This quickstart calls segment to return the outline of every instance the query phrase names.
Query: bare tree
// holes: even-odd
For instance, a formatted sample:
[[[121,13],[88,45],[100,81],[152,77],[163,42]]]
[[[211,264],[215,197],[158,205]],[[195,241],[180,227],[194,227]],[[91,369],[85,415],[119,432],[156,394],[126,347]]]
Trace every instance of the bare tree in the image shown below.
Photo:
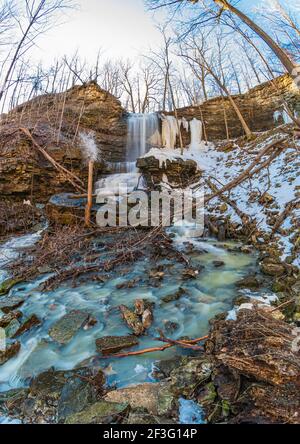
[[[189,30],[199,29],[200,26],[206,24],[210,21],[216,20],[220,21],[221,17],[227,14],[231,14],[237,17],[265,42],[278,58],[289,73],[293,75],[295,69],[297,65],[283,48],[267,33],[256,23],[248,16],[229,2],[228,0],[208,0],[210,1],[202,0],[147,0],[151,8],[156,9],[167,6],[178,9],[190,5],[194,4],[195,14],[194,19],[190,19],[190,26]],[[199,2],[202,7],[202,11],[199,13]]]
[[[181,45],[181,54],[193,68],[195,75],[197,75],[197,67],[204,68],[214,81],[221,92],[227,96],[239,119],[247,137],[252,138],[252,133],[243,116],[239,108],[233,98],[226,84],[226,77],[223,65],[223,61],[220,58],[221,47],[219,42],[219,51],[217,51],[217,63],[215,59],[215,51],[208,52],[203,42],[205,39],[204,34],[200,37],[190,36],[189,40],[186,39],[185,43]],[[220,40],[222,36],[217,36],[216,40]],[[199,39],[201,43],[198,43]]]
[[[14,23],[16,35],[20,37],[18,39],[13,45],[4,71],[3,78],[0,90],[0,99],[1,101],[6,90],[10,87],[11,78],[18,62],[29,50],[35,43],[35,42],[40,35],[48,31],[54,24],[53,20],[58,11],[64,10],[71,5],[70,0],[24,0],[24,7],[21,11],[16,9],[14,10],[10,10],[11,16]]]

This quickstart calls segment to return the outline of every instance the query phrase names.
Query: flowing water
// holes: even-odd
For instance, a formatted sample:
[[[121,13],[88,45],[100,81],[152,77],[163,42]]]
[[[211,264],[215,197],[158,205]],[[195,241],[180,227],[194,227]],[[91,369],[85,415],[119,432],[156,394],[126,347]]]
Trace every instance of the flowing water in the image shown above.
[[[35,314],[42,320],[42,325],[33,329],[21,336],[21,350],[18,355],[0,367],[0,390],[4,391],[9,389],[26,385],[31,377],[51,367],[58,369],[71,369],[88,359],[96,355],[95,339],[108,335],[126,335],[132,333],[121,318],[118,307],[121,303],[133,308],[135,298],[145,298],[155,303],[154,322],[147,335],[140,338],[140,343],[135,349],[157,346],[159,343],[153,339],[157,334],[156,328],[164,328],[169,337],[178,338],[182,336],[199,337],[207,333],[210,319],[219,313],[230,310],[233,298],[236,294],[235,283],[256,266],[254,256],[234,252],[229,248],[232,244],[225,245],[219,244],[212,240],[198,240],[194,242],[194,251],[189,253],[193,266],[205,267],[196,279],[183,280],[182,275],[184,265],[167,258],[151,263],[148,258],[139,260],[131,266],[126,265],[110,273],[110,277],[104,284],[87,281],[74,289],[68,284],[63,285],[54,291],[44,292],[39,291],[39,285],[47,276],[43,276],[30,283],[21,283],[12,290],[10,294],[16,296],[24,296],[26,300],[21,309],[25,317]],[[93,363],[107,369],[108,382],[120,386],[153,380],[151,373],[156,360],[169,358],[179,353],[188,353],[174,348],[167,351],[120,359],[101,360],[98,356]],[[81,330],[73,338],[69,344],[62,346],[52,340],[48,333],[52,325],[65,314],[74,309],[85,310],[97,319],[97,324],[89,330]],[[166,274],[158,286],[153,286],[149,281],[149,272],[160,264]],[[162,298],[175,293],[180,287],[186,291],[180,299],[165,303]],[[139,280],[134,288],[118,288],[119,285],[134,279]],[[180,249],[185,249],[184,238],[180,233],[174,243]],[[213,263],[214,259],[224,261],[224,267],[216,268]],[[171,321],[175,331],[168,331]],[[7,243],[0,251],[7,250]]]
[[[209,320],[219,313],[231,310],[232,301],[236,294],[236,282],[255,269],[256,257],[238,252],[231,243],[221,244],[209,239],[190,239],[188,230],[175,227],[168,230],[173,233],[175,246],[180,250],[185,250],[192,262],[192,266],[202,270],[196,278],[187,280],[183,278],[184,265],[166,257],[152,261],[146,256],[130,265],[126,264],[111,272],[108,279],[103,283],[87,280],[75,289],[67,283],[53,291],[45,292],[40,291],[39,286],[50,275],[43,275],[31,282],[19,284],[11,290],[10,295],[24,297],[25,301],[21,308],[25,318],[33,314],[37,315],[43,323],[20,336],[21,350],[18,355],[0,367],[0,391],[27,385],[32,377],[51,367],[58,369],[72,369],[77,366],[89,364],[102,367],[108,379],[108,383],[123,387],[129,384],[154,380],[152,373],[156,361],[173,357],[179,354],[188,354],[186,350],[171,348],[163,352],[159,352],[132,357],[103,360],[96,353],[95,339],[110,335],[126,335],[132,333],[121,318],[118,306],[124,304],[133,309],[135,299],[146,299],[155,303],[153,324],[145,336],[139,337],[139,345],[133,349],[142,349],[159,345],[155,339],[158,327],[164,329],[166,335],[175,339],[185,336],[198,337],[205,335],[209,328]],[[114,174],[101,178],[96,185],[96,192],[103,197],[111,196],[119,194],[119,184],[123,183],[123,192],[127,193],[138,187],[142,186],[140,174],[135,171],[135,160],[144,154],[153,146],[161,146],[162,141],[159,130],[159,118],[157,114],[133,115],[129,117],[127,151],[126,163],[119,167],[123,174]],[[73,309],[84,310],[97,319],[97,324],[89,330],[80,330],[67,345],[60,345],[50,338],[49,331],[56,321]],[[0,246],[0,283],[7,275],[5,268],[9,261],[17,257],[19,249],[36,241],[41,234],[40,233],[12,239]],[[174,117],[169,116],[163,120],[162,128],[164,145],[174,149],[178,127]],[[202,124],[194,119],[191,123],[181,120],[180,125],[191,130],[191,146],[199,145],[201,140]],[[181,400],[181,422],[187,421],[186,416],[194,416],[198,422],[202,420],[202,412],[187,400]],[[150,272],[159,266],[165,271],[161,281],[153,283],[150,278]],[[162,299],[173,295],[181,289],[181,297],[167,302]],[[216,268],[214,261],[224,261],[224,266]],[[85,145],[93,148],[91,140],[84,138]],[[136,281],[136,285],[129,287],[125,285],[129,281]],[[105,243],[106,239],[100,238]]]

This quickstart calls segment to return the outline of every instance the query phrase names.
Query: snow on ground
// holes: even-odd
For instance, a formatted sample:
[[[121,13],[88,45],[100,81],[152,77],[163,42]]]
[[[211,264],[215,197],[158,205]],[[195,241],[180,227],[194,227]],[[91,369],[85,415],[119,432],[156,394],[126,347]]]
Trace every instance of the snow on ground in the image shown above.
[[[266,233],[271,233],[275,217],[285,209],[285,205],[296,197],[300,196],[300,142],[294,142],[290,136],[291,146],[287,148],[276,158],[272,161],[268,168],[264,168],[256,175],[246,180],[225,195],[236,203],[239,209],[256,220],[258,229]],[[288,136],[285,132],[286,126],[282,126],[278,129],[270,131],[260,135],[256,142],[250,142],[240,148],[236,143],[232,144],[230,151],[222,151],[222,145],[202,142],[197,146],[193,145],[181,154],[181,149],[162,149],[152,148],[144,157],[153,156],[158,159],[161,167],[165,165],[167,160],[194,160],[198,163],[199,169],[203,171],[203,179],[209,177],[219,189],[238,176],[250,165],[261,150],[273,141]],[[279,242],[282,252],[282,261],[289,257],[294,246],[293,239],[299,229],[300,209],[295,209],[285,220],[281,227],[284,231],[280,236]],[[229,216],[233,222],[241,222],[239,217],[232,208],[227,205],[226,210],[220,208],[223,202],[218,197],[210,201],[206,210],[213,214]],[[300,267],[300,257],[294,260],[293,264]],[[265,199],[261,199],[263,195],[270,201],[266,203]],[[212,190],[206,189],[206,194],[210,194]],[[268,158],[269,154],[261,160]]]

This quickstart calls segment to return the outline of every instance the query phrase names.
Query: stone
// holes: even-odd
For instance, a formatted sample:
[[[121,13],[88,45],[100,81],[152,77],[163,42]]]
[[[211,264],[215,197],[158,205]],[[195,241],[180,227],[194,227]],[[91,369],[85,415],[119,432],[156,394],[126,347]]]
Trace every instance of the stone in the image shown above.
[[[78,310],[73,310],[64,316],[55,323],[52,327],[49,332],[50,337],[54,340],[61,344],[65,344],[69,343],[77,332],[82,328],[89,318],[89,314],[86,312]]]
[[[225,262],[224,261],[220,261],[216,260],[217,261],[213,261],[214,268],[215,267],[217,268],[225,266]]]
[[[139,342],[136,337],[132,335],[126,336],[107,336],[100,338],[96,339],[96,345],[97,351],[103,355],[107,355],[119,352],[119,351],[136,346]]]
[[[15,356],[19,353],[21,346],[20,342],[16,341],[15,342],[11,344],[7,344],[5,349],[3,350],[0,349],[0,365],[2,365]]]
[[[143,334],[145,330],[144,326],[139,317],[135,312],[131,311],[128,307],[124,305],[120,305],[119,310],[120,308],[121,315],[124,320],[128,326],[133,332],[135,335],[139,336]]]
[[[275,277],[281,276],[286,273],[286,269],[284,265],[278,261],[274,259],[270,258],[266,258],[261,262],[260,267],[263,273],[270,276],[277,276]]]
[[[0,317],[0,328],[6,328],[13,320],[18,319],[23,316],[22,315],[22,314],[19,310],[18,312],[14,312],[12,311],[7,314]]]
[[[6,326],[5,331],[6,338],[12,338],[15,336],[21,325],[17,319],[13,319],[10,323],[10,324]]]
[[[128,403],[118,403],[108,402],[104,400],[101,400],[87,407],[80,412],[71,415],[66,418],[65,424],[109,424],[113,422],[116,423],[122,422],[125,417],[127,416],[130,409]]]
[[[164,329],[168,334],[172,334],[177,330],[181,327],[180,326],[177,322],[171,321],[168,321],[164,322]]]
[[[63,371],[59,371],[49,370],[40,374],[32,380],[30,387],[30,393],[31,397],[38,398],[48,398],[53,400],[57,400],[60,398],[61,392],[65,384],[67,379],[67,374]]]
[[[182,278],[186,280],[189,279],[195,279],[197,278],[204,267],[201,267],[203,268],[197,269],[189,268],[184,270],[182,274]]]
[[[172,293],[168,295],[161,298],[161,302],[166,303],[167,303],[179,300],[182,296],[186,294],[186,290],[181,287],[174,293]]]
[[[155,362],[154,367],[152,372],[152,376],[156,379],[164,379],[169,377],[172,371],[180,365],[182,358],[183,357],[178,356],[174,356],[176,357]]]
[[[83,410],[96,401],[96,391],[90,382],[77,376],[74,376],[69,378],[63,387],[61,393],[58,403],[57,413],[58,417],[58,422],[63,423],[67,417],[68,417]]]
[[[171,381],[171,388],[172,392],[176,395],[184,396],[188,398],[193,394],[195,388],[208,381],[211,375],[213,367],[212,362],[207,358],[189,358],[186,363],[183,363],[172,371],[170,375]]]
[[[0,296],[3,296],[7,294],[10,290],[12,288],[21,281],[17,279],[8,279],[4,281],[0,284]]]
[[[25,299],[21,297],[10,296],[6,296],[1,298],[0,299],[0,310],[6,314],[18,308],[24,303]]]
[[[238,281],[236,284],[237,287],[242,288],[256,289],[260,287],[260,283],[254,274],[253,276],[248,276]]]
[[[14,337],[16,337],[24,333],[29,330],[35,326],[39,326],[41,323],[40,319],[34,314],[32,315],[26,319],[22,325],[19,324],[19,328],[17,330],[14,335]]]
[[[142,408],[152,415],[164,416],[170,414],[174,408],[175,396],[170,392],[167,384],[163,383],[143,383],[112,391],[107,393],[104,399],[107,401],[121,403],[128,402],[128,403],[132,409]]]
[[[137,165],[144,177],[148,186],[151,190],[160,188],[161,183],[165,177],[168,181],[174,185],[178,185],[184,188],[185,186],[189,185],[192,177],[194,182],[198,181],[202,174],[198,167],[197,163],[193,160],[185,160],[179,157],[171,160],[167,159],[162,163],[154,156],[148,156],[137,159]]]

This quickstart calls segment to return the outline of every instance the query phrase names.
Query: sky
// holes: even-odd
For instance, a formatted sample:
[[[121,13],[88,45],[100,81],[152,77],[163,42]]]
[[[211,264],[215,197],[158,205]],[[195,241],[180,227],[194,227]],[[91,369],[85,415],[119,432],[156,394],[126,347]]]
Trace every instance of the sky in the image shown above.
[[[45,61],[67,54],[73,53],[77,50],[88,60],[94,60],[99,48],[103,48],[108,58],[123,57],[134,57],[144,49],[158,45],[161,40],[160,34],[155,26],[155,22],[151,14],[145,11],[143,0],[77,0],[78,9],[67,13],[63,24],[49,31],[46,36],[39,38],[38,46],[33,53],[33,58]]]
[[[74,0],[79,8],[68,12],[66,17],[62,17],[63,24],[56,26],[45,35],[40,37],[35,48],[31,54],[34,61],[41,61],[47,64],[51,64],[55,58],[66,55],[72,55],[77,49],[81,56],[89,62],[93,62],[100,47],[104,50],[104,58],[133,58],[142,53],[150,47],[155,48],[161,43],[161,36],[156,27],[157,22],[163,22],[163,12],[156,14],[154,19],[152,12],[146,11],[144,0]],[[241,0],[237,3],[239,8],[247,12],[252,12],[263,3],[271,0],[248,0]],[[295,9],[297,4],[300,12],[300,0],[281,0],[284,5],[292,5]]]

